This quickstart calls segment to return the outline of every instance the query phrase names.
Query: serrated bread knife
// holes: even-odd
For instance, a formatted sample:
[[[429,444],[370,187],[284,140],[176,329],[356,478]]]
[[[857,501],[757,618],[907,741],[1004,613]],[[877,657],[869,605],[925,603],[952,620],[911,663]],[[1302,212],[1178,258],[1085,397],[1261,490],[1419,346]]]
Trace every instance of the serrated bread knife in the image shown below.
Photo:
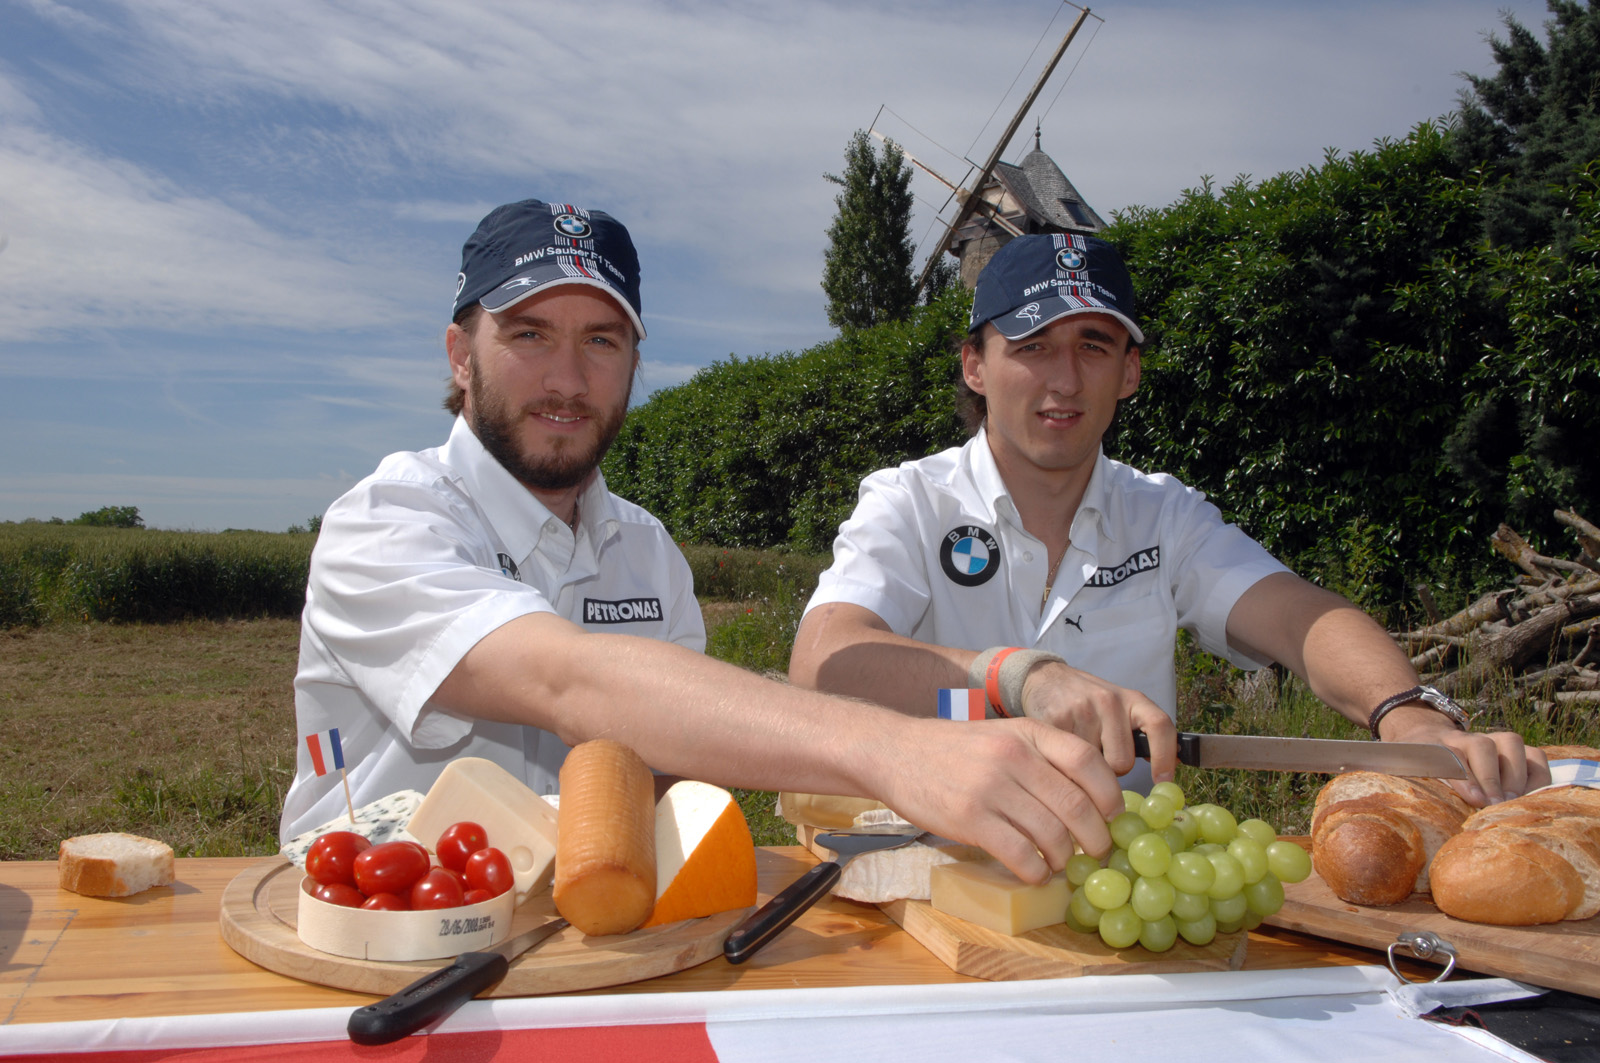
[[[1451,750],[1434,744],[1207,734],[1178,732],[1178,761],[1194,767],[1337,773],[1361,770],[1400,776],[1457,779],[1471,778],[1469,772]],[[1141,731],[1134,731],[1135,756],[1149,759],[1148,737]]]
[[[427,975],[382,1001],[356,1009],[349,1020],[347,1031],[352,1042],[362,1045],[386,1044],[405,1037],[433,1021],[446,1017],[475,995],[497,983],[505,976],[512,960],[569,926],[568,920],[557,918],[483,951],[462,954],[449,966]]]

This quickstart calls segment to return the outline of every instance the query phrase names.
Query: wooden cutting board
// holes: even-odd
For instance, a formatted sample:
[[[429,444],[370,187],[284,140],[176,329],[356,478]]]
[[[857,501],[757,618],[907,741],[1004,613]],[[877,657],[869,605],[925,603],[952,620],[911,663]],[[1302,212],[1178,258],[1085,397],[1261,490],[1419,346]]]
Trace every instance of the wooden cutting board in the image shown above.
[[[1061,924],[1014,936],[999,933],[935,910],[928,901],[900,900],[881,904],[880,909],[956,973],[991,980],[1019,980],[1117,974],[1157,974],[1240,969],[1244,960],[1248,935],[1243,932],[1219,936],[1203,948],[1180,940],[1165,953],[1153,953],[1139,946],[1118,950],[1106,945],[1096,935],[1080,934]],[[813,841],[818,830],[802,826],[796,830],[801,841],[822,859],[831,859],[833,853]]]
[[[301,942],[295,930],[301,870],[281,857],[270,857],[238,874],[222,894],[221,930],[224,939],[237,953],[269,970],[305,981],[383,997],[450,963],[448,959],[402,963],[348,959],[315,950]],[[745,908],[700,919],[619,935],[590,938],[570,927],[514,961],[507,976],[483,996],[498,997],[523,996],[601,988],[669,974],[720,956],[727,933],[752,910]],[[522,904],[513,915],[513,936],[556,917],[548,890]]]
[[[1264,922],[1271,925],[1385,951],[1402,933],[1429,931],[1451,944],[1458,954],[1457,967],[1591,996],[1600,996],[1600,918],[1531,927],[1503,927],[1459,921],[1441,913],[1422,893],[1391,907],[1356,906],[1340,900],[1314,872],[1305,882],[1285,885],[1285,907]],[[1411,958],[1409,949],[1400,948],[1396,955]]]

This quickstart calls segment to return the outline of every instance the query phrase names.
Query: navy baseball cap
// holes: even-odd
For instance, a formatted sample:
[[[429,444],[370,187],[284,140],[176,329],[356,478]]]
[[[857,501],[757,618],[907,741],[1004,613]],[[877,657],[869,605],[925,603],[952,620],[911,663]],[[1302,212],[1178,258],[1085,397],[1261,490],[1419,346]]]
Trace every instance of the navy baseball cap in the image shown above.
[[[606,212],[530,199],[498,207],[485,216],[463,247],[452,320],[475,301],[492,313],[501,313],[540,291],[560,285],[575,284],[597,288],[613,298],[625,312],[642,340],[646,334],[641,320],[640,267],[636,251],[626,228]]]
[[[1034,234],[1014,238],[999,249],[981,271],[975,288],[969,331],[989,322],[1007,339],[1019,340],[1066,316],[1085,313],[1106,313],[1123,323],[1137,345],[1145,338],[1134,318],[1135,301],[1132,281],[1115,247],[1099,238],[1077,234]]]

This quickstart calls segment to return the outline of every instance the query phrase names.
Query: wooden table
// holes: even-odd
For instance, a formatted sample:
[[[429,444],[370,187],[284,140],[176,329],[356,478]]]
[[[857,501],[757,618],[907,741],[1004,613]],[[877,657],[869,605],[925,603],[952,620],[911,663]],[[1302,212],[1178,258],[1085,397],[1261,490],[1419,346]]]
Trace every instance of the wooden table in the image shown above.
[[[235,876],[261,859],[179,859],[175,884],[126,899],[92,899],[59,889],[54,861],[0,863],[0,1024],[325,1007],[356,1007],[372,997],[306,983],[267,971],[236,954],[219,936],[219,906],[223,890]],[[718,958],[673,975],[598,991],[620,993],[965,982],[874,907],[830,898],[810,910],[751,961],[737,968]],[[1251,934],[1244,968],[1254,970],[1387,963],[1383,953],[1264,926]],[[760,895],[769,897],[817,860],[801,847],[786,847],[759,851]],[[1431,979],[1438,968],[1405,962],[1402,968],[1411,978]]]

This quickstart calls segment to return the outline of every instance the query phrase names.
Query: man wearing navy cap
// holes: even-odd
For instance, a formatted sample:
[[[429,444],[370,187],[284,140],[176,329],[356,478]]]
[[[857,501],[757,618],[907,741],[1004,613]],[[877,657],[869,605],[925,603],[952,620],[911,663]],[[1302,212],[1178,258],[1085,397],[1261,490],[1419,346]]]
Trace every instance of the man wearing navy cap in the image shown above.
[[[339,730],[353,802],[361,805],[404,789],[426,791],[448,761],[465,755],[492,759],[540,793],[553,793],[569,745],[601,735],[630,745],[656,770],[732,786],[877,798],[927,830],[982,846],[1025,878],[1038,882],[1072,855],[1074,839],[1093,852],[1110,847],[1104,821],[1123,808],[1115,777],[1092,743],[1037,721],[1018,720],[975,737],[939,723],[766,680],[703,655],[704,631],[687,564],[659,521],[608,491],[597,466],[621,427],[643,337],[638,258],[625,227],[603,212],[528,199],[490,212],[466,244],[446,344],[452,383],[444,406],[457,417],[447,443],[435,449],[394,454],[327,511],[312,559],[295,688],[299,735]],[[285,840],[335,818],[345,809],[344,791],[302,748],[279,828]]]
[[[1143,335],[1135,316],[1133,285],[1115,248],[1093,236],[1059,234],[1016,237],[998,251],[980,274],[961,358],[964,413],[975,436],[963,446],[867,476],[798,632],[789,671],[796,684],[869,699],[913,714],[931,714],[940,688],[982,688],[991,715],[1040,718],[1095,744],[1131,789],[1172,777],[1175,765],[1175,636],[1182,627],[1206,650],[1248,669],[1279,661],[1304,678],[1323,701],[1385,740],[1440,743],[1454,749],[1476,778],[1458,785],[1463,797],[1479,805],[1549,782],[1543,757],[1513,734],[1470,734],[1459,707],[1419,681],[1408,660],[1379,626],[1349,602],[1292,574],[1195,491],[1163,474],[1147,475],[1104,456],[1100,444],[1118,405],[1139,386]],[[1152,762],[1135,761],[1131,737],[1136,728],[1151,736]]]

